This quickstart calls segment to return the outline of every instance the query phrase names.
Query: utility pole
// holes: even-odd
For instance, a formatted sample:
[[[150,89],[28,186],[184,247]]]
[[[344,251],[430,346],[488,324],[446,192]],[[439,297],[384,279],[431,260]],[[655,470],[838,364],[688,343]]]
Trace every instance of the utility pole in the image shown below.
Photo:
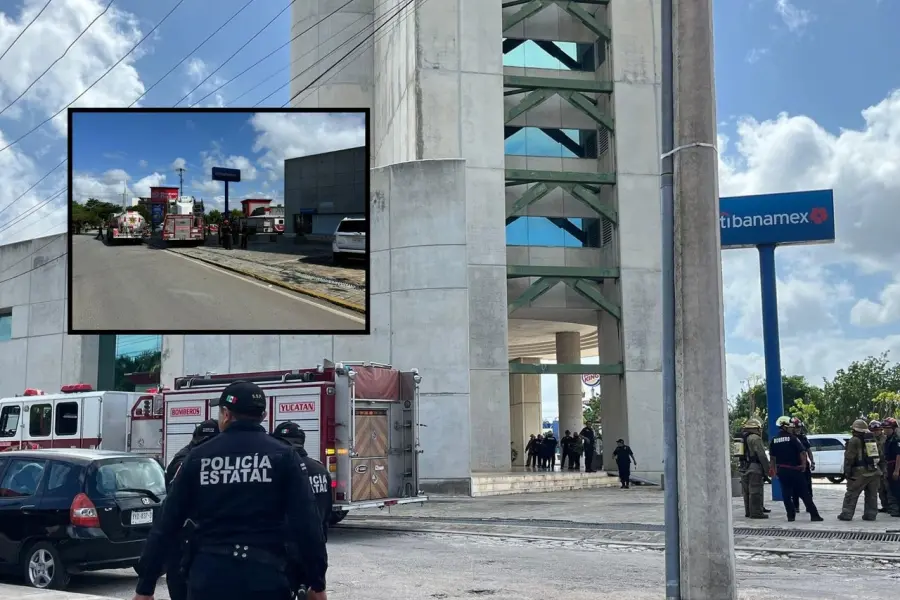
[[[673,285],[664,280],[664,290],[674,291],[674,298],[664,299],[664,311],[670,301],[674,312],[668,337],[674,344],[674,414],[677,425],[678,494],[679,595],[682,600],[736,600],[737,595],[728,447],[729,441],[725,387],[724,320],[721,263],[715,97],[712,0],[672,0],[671,19],[662,26],[671,28],[673,97],[674,108],[669,126],[673,128],[672,146],[663,152],[672,158],[673,192],[672,231],[669,235]]]
[[[179,198],[184,195],[183,194],[183,175],[186,170],[182,167],[180,167],[176,169],[176,171],[179,175]]]
[[[127,180],[123,182],[123,184],[122,203],[124,212],[125,210],[126,212],[128,207],[127,204]]]

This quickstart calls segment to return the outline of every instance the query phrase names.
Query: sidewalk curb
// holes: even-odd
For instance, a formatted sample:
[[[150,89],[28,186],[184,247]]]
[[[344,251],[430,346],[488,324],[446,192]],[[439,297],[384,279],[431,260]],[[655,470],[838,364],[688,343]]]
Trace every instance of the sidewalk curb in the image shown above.
[[[309,290],[297,285],[284,282],[274,278],[258,274],[240,267],[228,266],[208,259],[172,251],[174,249],[165,249],[165,251],[171,252],[187,258],[208,264],[218,268],[234,272],[272,285],[334,304],[341,307],[361,314],[366,316],[366,311],[365,307],[348,301],[321,293]]]

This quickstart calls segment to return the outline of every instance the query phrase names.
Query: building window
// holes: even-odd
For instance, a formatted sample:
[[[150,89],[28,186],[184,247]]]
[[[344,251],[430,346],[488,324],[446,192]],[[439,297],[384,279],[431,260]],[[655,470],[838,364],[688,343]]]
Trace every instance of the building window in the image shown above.
[[[554,70],[587,71],[592,72],[596,70],[595,45],[569,42],[505,38],[503,42],[503,65],[510,67],[549,69]]]
[[[78,430],[78,402],[63,402],[56,405],[56,412],[55,433],[59,436],[71,436],[77,434]]]
[[[31,406],[29,412],[29,435],[32,437],[50,437],[51,433],[52,415],[52,404],[37,404]]]
[[[587,130],[508,126],[505,129],[505,154],[517,156],[552,157],[569,158],[598,158],[598,151],[597,130]]]
[[[0,341],[10,340],[12,336],[12,308],[5,309],[0,309]]]
[[[597,218],[577,218],[520,216],[507,219],[506,231],[507,245],[516,246],[534,246],[557,247],[586,248],[599,248],[610,242],[603,234],[608,232],[604,225],[605,219]]]
[[[4,406],[0,415],[0,438],[6,438],[15,436],[19,428],[21,413],[21,407],[17,405]]]

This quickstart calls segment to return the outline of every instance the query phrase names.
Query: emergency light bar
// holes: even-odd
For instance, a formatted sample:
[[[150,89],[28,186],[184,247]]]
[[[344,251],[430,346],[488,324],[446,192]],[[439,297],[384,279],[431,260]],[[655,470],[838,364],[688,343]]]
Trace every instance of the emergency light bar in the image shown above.
[[[41,390],[33,388],[29,388],[24,391],[24,396],[38,396],[46,394]]]
[[[60,388],[61,393],[68,393],[89,392],[93,391],[92,385],[84,383],[80,384],[75,384],[65,385]]]

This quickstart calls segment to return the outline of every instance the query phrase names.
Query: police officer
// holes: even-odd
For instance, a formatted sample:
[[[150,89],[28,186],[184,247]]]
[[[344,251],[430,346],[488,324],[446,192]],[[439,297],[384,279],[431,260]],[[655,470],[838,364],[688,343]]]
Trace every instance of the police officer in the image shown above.
[[[291,446],[307,469],[314,496],[323,522],[323,533],[326,540],[328,528],[332,515],[333,500],[332,479],[326,467],[320,462],[310,457],[305,449],[306,433],[294,422],[285,422],[277,427],[272,436]]]
[[[585,472],[590,473],[596,472],[593,466],[594,457],[596,453],[596,435],[592,427],[585,425],[579,433],[584,441]]]
[[[166,569],[166,582],[171,600],[186,600],[188,596],[187,578],[183,568],[186,540],[182,540],[179,544],[173,546]],[[190,451],[212,438],[219,433],[218,421],[212,420],[207,420],[198,425],[194,431],[191,441],[176,453],[166,470],[165,479],[167,491],[171,491],[171,486],[176,474]]]
[[[890,515],[894,517],[900,517],[900,480],[900,445],[900,435],[898,435],[898,421],[892,417],[886,417],[881,424],[886,435],[883,445],[884,471],[884,478],[888,487]]]
[[[789,522],[795,521],[797,512],[792,499],[795,492],[799,495],[811,516],[811,521],[823,521],[810,495],[806,482],[805,473],[808,463],[808,457],[806,449],[794,433],[792,418],[787,416],[781,416],[776,421],[778,431],[776,435],[770,442],[769,451],[771,461],[769,471],[770,477],[777,476],[781,482],[783,501]]]
[[[852,521],[860,494],[864,494],[863,520],[876,521],[878,511],[878,490],[882,474],[878,466],[881,461],[877,443],[865,420],[859,419],[852,423],[852,437],[846,442],[843,471],[847,481],[845,494],[841,512],[837,519],[844,521]]]
[[[877,420],[872,420],[869,424],[869,430],[875,437],[881,459],[878,466],[882,473],[878,494],[880,501],[881,507],[878,512],[884,512],[892,514],[897,512],[896,502],[889,488],[888,481],[888,471],[885,459],[885,443],[887,435],[881,422]]]
[[[764,505],[764,479],[770,468],[769,462],[761,435],[762,431],[762,424],[760,420],[755,418],[750,418],[743,425],[740,441],[734,452],[738,457],[741,476],[741,480],[745,512],[745,517],[753,519],[768,519]]]
[[[326,600],[325,585],[327,558],[321,524],[307,473],[290,448],[269,436],[260,424],[265,417],[267,401],[264,392],[254,383],[241,381],[230,384],[211,405],[219,407],[219,435],[191,451],[175,476],[171,491],[149,536],[139,566],[135,600],[152,600],[157,580],[162,572],[167,551],[188,519],[197,524],[191,540],[192,556],[187,572],[191,600],[289,600],[292,592],[285,571],[289,558],[304,565],[310,585],[309,600]]]
[[[803,473],[804,481],[809,493],[811,499],[813,495],[812,480],[812,473],[815,468],[815,462],[813,453],[811,450],[811,445],[807,437],[805,425],[799,418],[795,417],[791,419],[792,430],[803,445],[807,454],[807,464],[806,469]],[[800,506],[800,495],[795,491],[792,499],[795,508],[795,512],[799,512]],[[805,512],[809,512],[808,506]]]

